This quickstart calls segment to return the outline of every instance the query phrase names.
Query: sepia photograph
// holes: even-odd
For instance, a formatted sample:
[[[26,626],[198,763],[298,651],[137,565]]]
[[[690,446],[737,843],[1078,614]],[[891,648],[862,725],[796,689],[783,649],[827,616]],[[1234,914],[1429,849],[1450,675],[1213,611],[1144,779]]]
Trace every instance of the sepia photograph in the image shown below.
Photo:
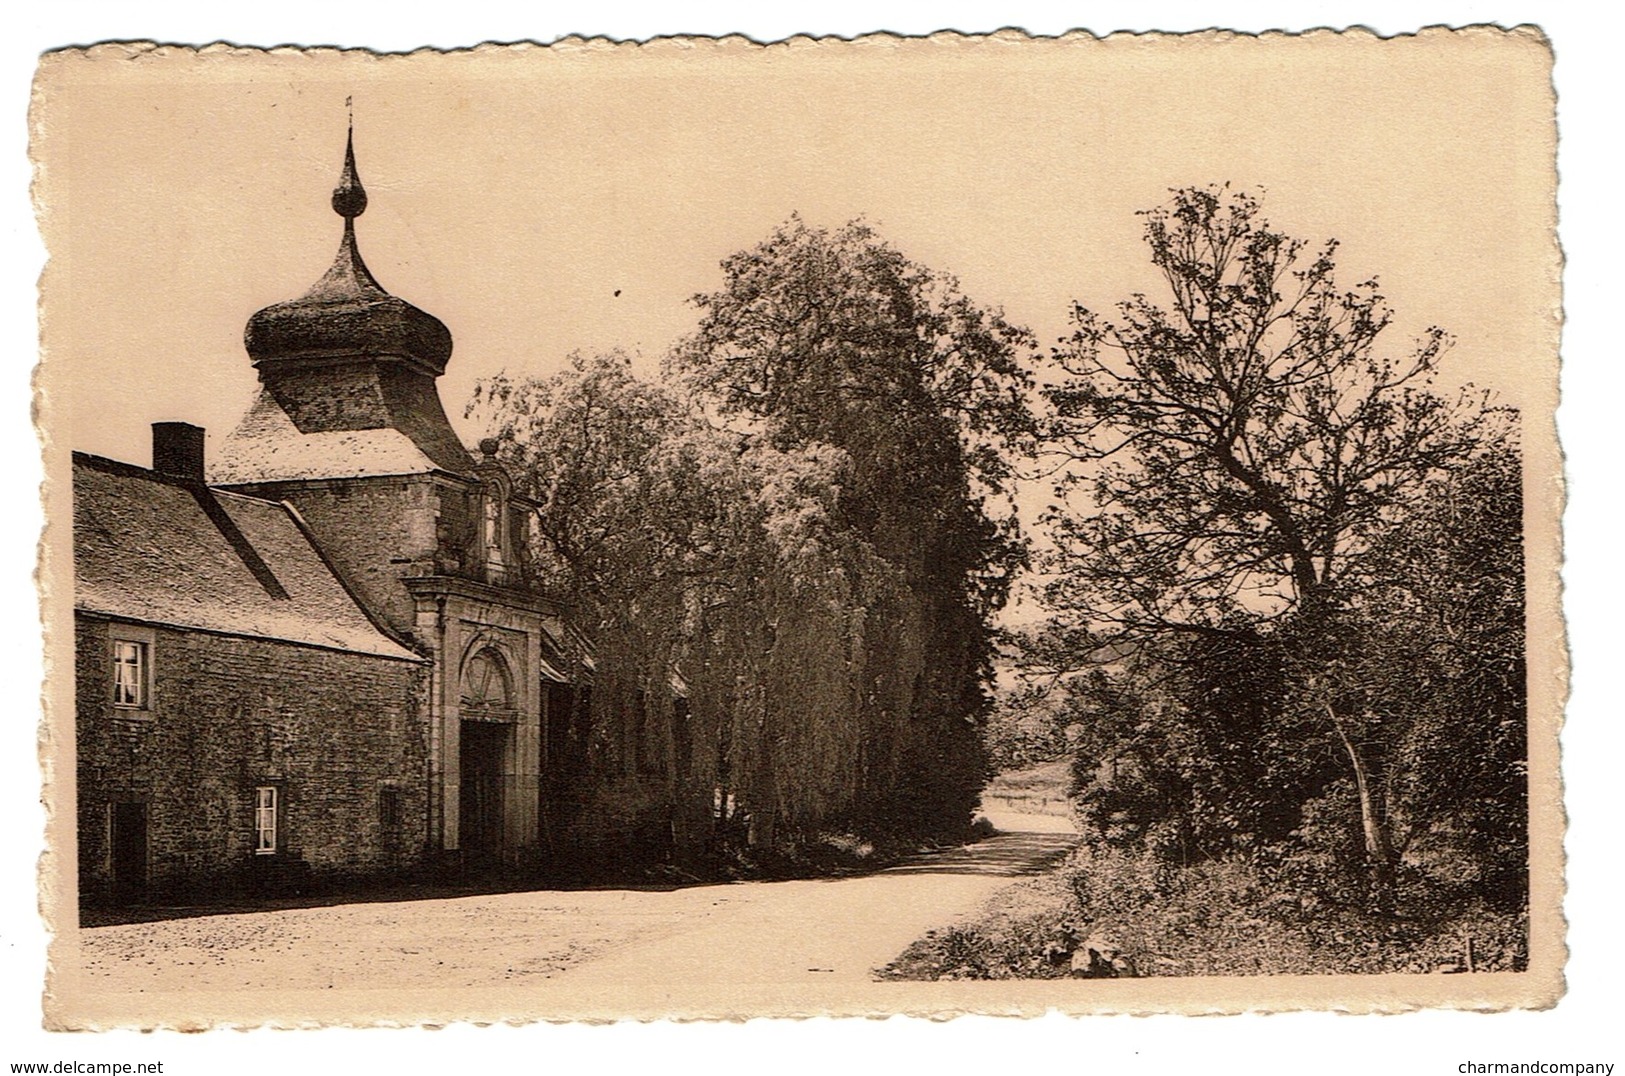
[[[114,40],[42,53],[28,118],[34,206],[45,250],[34,413],[44,454],[45,846],[38,895],[51,935],[43,1014],[57,1031],[815,1017],[1548,1009],[1563,997],[1568,948],[1559,740],[1570,659],[1558,594],[1564,493],[1557,425],[1562,300],[1553,44],[1535,25],[1275,34],[968,33],[590,38],[407,52]]]

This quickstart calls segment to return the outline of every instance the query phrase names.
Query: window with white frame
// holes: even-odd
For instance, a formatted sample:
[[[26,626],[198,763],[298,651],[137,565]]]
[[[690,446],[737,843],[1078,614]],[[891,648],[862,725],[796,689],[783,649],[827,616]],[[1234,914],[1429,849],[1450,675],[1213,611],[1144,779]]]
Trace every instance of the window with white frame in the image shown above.
[[[278,814],[279,802],[278,789],[274,786],[258,786],[255,793],[255,847],[254,851],[256,855],[268,855],[275,854],[278,848]]]
[[[118,707],[132,709],[145,709],[147,705],[148,648],[145,642],[116,638],[113,642],[112,660],[113,664],[113,704]]]

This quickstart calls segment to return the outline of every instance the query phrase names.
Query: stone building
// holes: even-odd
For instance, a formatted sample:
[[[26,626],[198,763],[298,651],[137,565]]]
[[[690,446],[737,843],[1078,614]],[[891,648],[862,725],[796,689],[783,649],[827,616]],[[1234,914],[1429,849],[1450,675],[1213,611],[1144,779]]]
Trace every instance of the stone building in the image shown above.
[[[172,422],[156,426],[153,470],[78,453],[73,460],[77,754],[80,892],[87,902],[140,900],[147,895],[183,899],[246,888],[298,888],[314,878],[373,875],[414,869],[426,848],[426,791],[422,779],[429,749],[420,718],[428,681],[428,662],[367,612],[326,563],[299,515],[285,504],[210,489],[202,483],[202,429]]]
[[[82,569],[76,603],[80,655],[80,831],[84,877],[105,888],[134,872],[141,847],[147,879],[235,873],[257,829],[220,784],[271,788],[268,758],[300,774],[298,798],[337,833],[351,827],[357,843],[347,851],[308,842],[295,846],[290,820],[282,850],[302,856],[308,870],[359,873],[423,860],[434,866],[536,863],[568,825],[578,795],[558,780],[566,754],[583,749],[592,661],[589,645],[532,579],[524,531],[535,507],[516,495],[491,441],[471,455],[450,427],[435,386],[453,351],[450,332],[438,319],[383,290],[359,255],[355,222],[367,205],[351,144],[332,201],[344,228],[333,266],[303,296],[259,310],[248,322],[244,343],[260,382],[258,398],[206,467],[207,482],[166,473],[157,448],[153,472],[86,457],[74,480],[86,482],[85,517],[76,514],[75,545]],[[308,542],[299,564],[327,571],[322,608],[304,610],[246,524],[223,526],[237,518],[278,519]],[[163,595],[191,572],[186,550],[199,535],[237,557],[233,580],[188,617],[171,613]],[[158,517],[145,537],[104,532],[98,491],[109,484],[192,505],[185,529],[168,531],[181,509]],[[151,720],[132,727],[126,703],[107,701],[123,650],[113,617],[147,632]],[[353,608],[342,646],[292,631],[241,632],[232,627],[245,591],[279,623],[336,617],[342,594]],[[129,556],[128,569],[85,590],[85,561]],[[183,693],[167,653],[173,647],[195,665]],[[186,721],[169,728],[168,706],[187,698]],[[137,790],[142,765],[169,775]],[[215,789],[210,800],[172,787],[188,783]],[[293,779],[289,782],[275,806],[294,812]],[[368,808],[369,785],[396,790]],[[163,547],[163,557],[144,558],[145,542]],[[116,593],[115,611],[91,594]]]

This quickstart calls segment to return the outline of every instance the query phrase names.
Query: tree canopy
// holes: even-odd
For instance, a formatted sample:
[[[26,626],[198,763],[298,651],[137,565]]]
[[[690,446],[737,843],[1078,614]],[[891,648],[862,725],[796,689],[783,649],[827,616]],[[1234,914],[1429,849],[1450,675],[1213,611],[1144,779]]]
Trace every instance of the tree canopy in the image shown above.
[[[1367,581],[1365,560],[1374,540],[1394,523],[1395,510],[1444,469],[1472,453],[1487,437],[1480,402],[1441,396],[1428,386],[1448,339],[1441,329],[1429,328],[1409,353],[1396,358],[1377,348],[1392,316],[1373,279],[1342,291],[1334,279],[1335,240],[1316,250],[1269,227],[1256,197],[1219,187],[1177,190],[1169,203],[1144,213],[1146,246],[1169,292],[1166,307],[1141,294],[1120,303],[1114,320],[1078,304],[1072,314],[1075,332],[1053,356],[1068,377],[1047,394],[1056,414],[1049,450],[1087,467],[1067,472],[1061,496],[1088,491],[1087,509],[1055,513],[1052,532],[1069,570],[1051,591],[1051,601],[1103,628],[1141,636],[1167,631],[1211,631],[1306,613],[1335,602]]]
[[[697,332],[673,349],[664,386],[638,379],[626,355],[577,356],[570,370],[550,379],[497,377],[479,385],[472,406],[499,442],[521,492],[537,503],[534,557],[598,643],[591,721],[579,759],[581,786],[602,790],[583,810],[630,811],[653,829],[668,826],[678,847],[715,844],[743,825],[752,845],[769,846],[832,827],[913,837],[957,833],[968,825],[985,770],[979,727],[986,709],[993,615],[1025,555],[1009,500],[1010,449],[1032,433],[1022,332],[963,297],[950,279],[911,263],[859,223],[828,233],[793,220],[757,248],[728,258],[722,290],[695,298],[703,314]],[[687,697],[667,688],[677,677]]]
[[[1053,354],[1065,377],[1046,392],[1054,411],[1047,447],[1064,464],[1051,515],[1046,601],[1056,618],[1028,651],[1033,663],[1061,672],[1103,652],[1114,657],[1112,674],[1077,680],[1076,692],[1094,695],[1097,752],[1134,759],[1126,777],[1100,782],[1085,759],[1083,780],[1106,810],[1125,796],[1173,824],[1181,850],[1324,851],[1321,880],[1353,867],[1353,887],[1378,909],[1392,909],[1408,835],[1430,800],[1449,799],[1456,823],[1476,833],[1487,822],[1470,789],[1455,787],[1430,751],[1494,748],[1503,824],[1520,810],[1515,788],[1524,684],[1509,655],[1522,652],[1521,521],[1504,479],[1517,473],[1515,416],[1470,393],[1441,395],[1430,382],[1449,340],[1434,327],[1397,357],[1384,349],[1392,315],[1373,279],[1345,290],[1335,282],[1335,241],[1314,250],[1268,226],[1257,197],[1223,188],[1191,188],[1144,214],[1149,256],[1167,288],[1162,301],[1134,294],[1109,318],[1079,304],[1073,311],[1074,332]],[[1478,508],[1501,529],[1464,549],[1467,522],[1438,515],[1445,498],[1488,497]],[[1472,654],[1448,644],[1471,621],[1499,642]],[[1458,708],[1465,684],[1492,682],[1495,695]],[[1523,829],[1496,854],[1515,857]]]
[[[1064,748],[1075,753],[1079,810],[1092,839],[1182,864],[1239,856],[1291,893],[1390,913],[1432,899],[1481,900],[1515,916],[1527,891],[1521,504],[1516,414],[1471,391],[1445,395],[1432,382],[1449,338],[1437,327],[1391,350],[1393,316],[1373,279],[1346,289],[1335,280],[1335,241],[1313,248],[1270,227],[1257,196],[1214,187],[1184,189],[1144,215],[1145,240],[1165,293],[1132,295],[1107,315],[1078,304],[1040,390],[1027,331],[963,295],[954,279],[913,262],[860,221],[827,231],[793,217],[757,246],[726,258],[720,288],[695,296],[699,326],[667,355],[661,384],[639,379],[626,355],[582,356],[553,379],[495,377],[481,384],[474,400],[535,512],[532,553],[600,649],[588,713],[573,726],[567,787],[588,790],[578,808],[660,835],[677,854],[732,843],[770,849],[834,831],[913,838],[962,833],[986,775],[996,616],[1030,557],[1015,508],[1019,462],[1047,457],[1056,475],[1039,563],[1048,622],[1024,638],[1020,660],[1052,692],[1006,691],[991,738],[1011,763]]]
[[[827,446],[847,460],[836,500],[841,526],[894,569],[898,585],[864,611],[869,624],[856,700],[863,729],[861,812],[941,831],[968,821],[985,770],[978,727],[988,705],[994,613],[1003,605],[1026,554],[1012,502],[1013,456],[1031,449],[1029,333],[964,297],[953,279],[911,262],[859,221],[829,232],[793,218],[760,245],[724,260],[725,286],[694,299],[704,314],[697,332],[674,350],[669,364],[712,413],[749,444],[760,440],[786,450]]]

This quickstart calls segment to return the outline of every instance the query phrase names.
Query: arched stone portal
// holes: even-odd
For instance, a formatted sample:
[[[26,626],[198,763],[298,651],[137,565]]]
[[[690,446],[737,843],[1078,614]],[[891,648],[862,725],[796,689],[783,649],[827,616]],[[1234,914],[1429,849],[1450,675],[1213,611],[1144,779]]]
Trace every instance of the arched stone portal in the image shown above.
[[[510,791],[518,713],[512,677],[505,659],[496,649],[488,647],[475,652],[464,665],[460,698],[459,801],[461,844],[465,857],[476,860],[497,855],[504,847],[505,820]]]
[[[416,637],[432,645],[436,672],[432,690],[433,719],[429,728],[431,841],[447,854],[443,862],[450,871],[471,863],[522,867],[539,865],[542,857],[539,826],[542,716],[542,644],[545,617],[559,615],[540,602],[522,606],[513,595],[483,583],[438,576],[410,580],[417,607]]]

